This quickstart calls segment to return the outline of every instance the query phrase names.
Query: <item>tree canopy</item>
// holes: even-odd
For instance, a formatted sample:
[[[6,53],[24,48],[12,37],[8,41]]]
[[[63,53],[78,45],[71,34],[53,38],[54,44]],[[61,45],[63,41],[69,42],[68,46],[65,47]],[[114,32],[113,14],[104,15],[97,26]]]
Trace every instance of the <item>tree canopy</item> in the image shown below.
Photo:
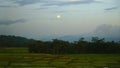
[[[67,41],[56,39],[51,40],[53,41],[45,41],[37,40],[29,39],[22,37],[17,36],[13,36],[7,35],[9,36],[4,35],[0,35],[0,47],[25,47],[29,48],[29,52],[32,53],[43,53],[58,54],[74,54],[89,53],[99,53],[97,54],[104,53],[115,53],[113,54],[119,53],[120,55],[120,42],[110,41],[105,41],[105,39],[104,38],[92,37],[91,41],[86,41],[82,36],[78,41],[72,42]]]

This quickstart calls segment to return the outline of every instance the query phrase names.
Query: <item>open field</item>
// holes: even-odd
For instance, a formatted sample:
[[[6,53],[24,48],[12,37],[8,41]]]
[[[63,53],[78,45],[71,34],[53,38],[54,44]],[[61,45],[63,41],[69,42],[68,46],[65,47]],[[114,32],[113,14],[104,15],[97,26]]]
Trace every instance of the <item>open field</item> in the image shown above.
[[[0,56],[0,68],[120,68],[120,54],[73,54],[63,55],[59,55],[43,54],[26,54],[28,53],[24,54],[7,54],[9,53],[5,54],[1,53]]]
[[[0,48],[0,53],[4,53],[2,54],[9,53],[13,53],[11,54],[16,53],[29,53],[28,50],[28,48],[22,47],[17,47],[19,48],[13,47],[6,47],[8,48],[4,47],[6,48]]]

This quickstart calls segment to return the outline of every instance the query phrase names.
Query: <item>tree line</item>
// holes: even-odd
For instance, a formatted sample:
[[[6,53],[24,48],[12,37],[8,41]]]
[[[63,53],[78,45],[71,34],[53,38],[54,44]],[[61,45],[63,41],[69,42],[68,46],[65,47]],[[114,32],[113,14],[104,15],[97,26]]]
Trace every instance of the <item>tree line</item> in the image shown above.
[[[45,41],[37,40],[29,39],[22,37],[17,36],[5,35],[0,35],[0,48],[3,47],[26,47],[28,48],[30,53],[42,53],[57,54],[74,54],[89,53],[94,53],[98,54],[103,53],[103,54],[107,53],[107,54],[109,53],[120,54],[120,42],[110,41],[105,41],[105,39],[103,38],[93,37],[92,36],[91,41],[87,41],[83,38],[81,38],[77,41],[72,42],[56,39],[51,40],[53,41]]]
[[[58,54],[75,54],[88,53],[103,54],[107,54],[105,53],[109,54],[113,53],[116,54],[120,54],[120,42],[113,42],[115,41],[108,42],[108,41],[106,42],[104,38],[101,39],[97,37],[92,37],[92,38],[91,42],[85,41],[84,38],[82,38],[79,40],[72,43],[71,42],[55,39],[53,39],[53,41],[44,42],[42,41],[37,41],[29,45],[29,52],[32,53],[43,53]]]

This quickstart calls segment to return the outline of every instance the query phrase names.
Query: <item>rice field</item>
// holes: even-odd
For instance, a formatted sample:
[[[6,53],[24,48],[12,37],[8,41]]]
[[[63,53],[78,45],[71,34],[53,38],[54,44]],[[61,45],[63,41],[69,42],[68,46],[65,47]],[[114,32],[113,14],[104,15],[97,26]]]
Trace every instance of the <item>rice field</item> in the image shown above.
[[[9,47],[5,48],[0,48],[0,55],[1,53],[6,54],[6,53],[11,54],[16,53],[14,54],[19,53],[29,53],[28,48],[22,47],[17,47],[19,48],[13,47]]]
[[[28,54],[30,53],[22,54],[24,53],[20,54],[19,53],[13,54],[12,53],[10,54],[11,53],[3,54],[4,53],[0,54],[0,68],[120,68],[120,54],[69,54],[61,55],[45,54]]]

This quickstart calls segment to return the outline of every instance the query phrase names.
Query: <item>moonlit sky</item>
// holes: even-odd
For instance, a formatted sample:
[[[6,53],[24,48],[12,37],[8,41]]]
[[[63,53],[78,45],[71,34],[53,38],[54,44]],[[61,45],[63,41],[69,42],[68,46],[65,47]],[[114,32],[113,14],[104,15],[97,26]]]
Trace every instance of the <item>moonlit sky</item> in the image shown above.
[[[76,35],[94,36],[98,36],[107,37],[105,36],[112,37],[117,37],[120,41],[120,0],[0,0],[0,35],[14,35],[21,36],[29,38],[37,39],[41,39],[45,37],[56,37]]]

